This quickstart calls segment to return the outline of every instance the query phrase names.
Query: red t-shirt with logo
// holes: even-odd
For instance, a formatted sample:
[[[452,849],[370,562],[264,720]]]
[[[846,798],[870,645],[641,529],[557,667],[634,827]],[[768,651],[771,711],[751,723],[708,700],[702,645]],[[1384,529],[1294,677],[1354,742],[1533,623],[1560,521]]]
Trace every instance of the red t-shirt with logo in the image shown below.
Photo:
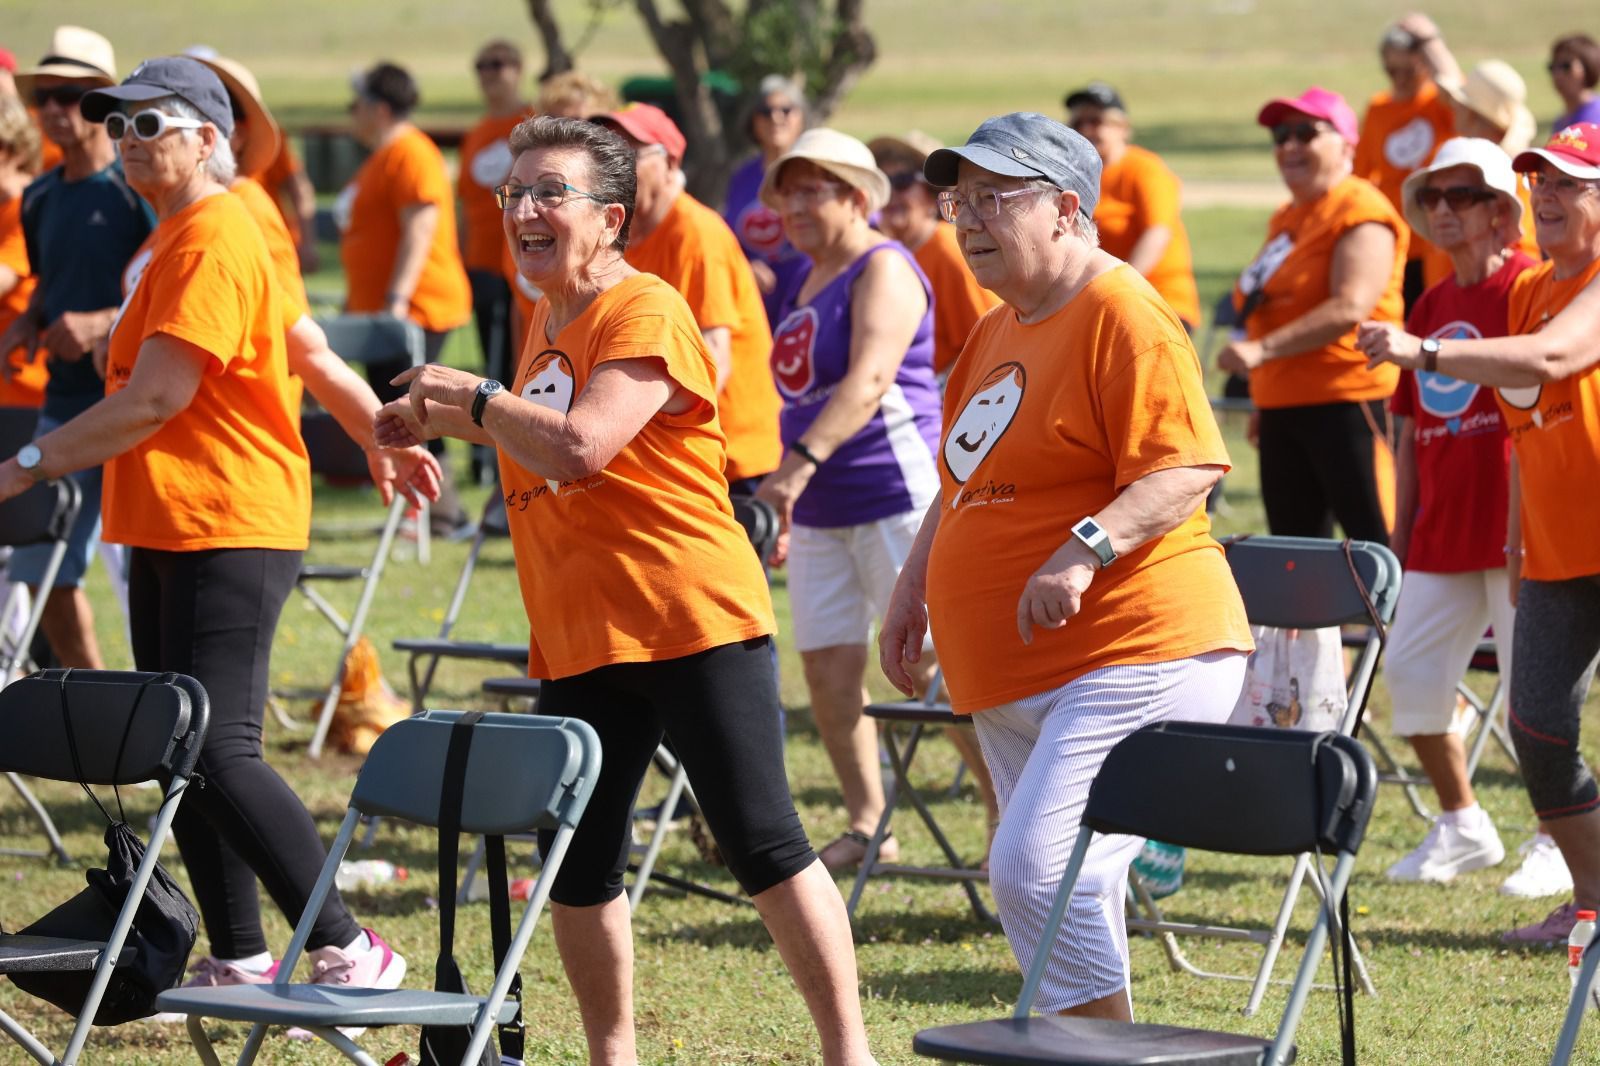
[[[1412,420],[1418,496],[1406,566],[1407,570],[1452,574],[1503,566],[1509,496],[1510,443],[1493,388],[1454,379],[1440,372],[1404,371],[1390,405],[1392,413]],[[1452,275],[1426,291],[1418,300],[1406,324],[1413,335],[1445,339],[1469,339],[1505,336],[1508,332],[1508,298],[1514,280],[1536,260],[1518,251],[1497,272],[1477,284],[1462,287]]]

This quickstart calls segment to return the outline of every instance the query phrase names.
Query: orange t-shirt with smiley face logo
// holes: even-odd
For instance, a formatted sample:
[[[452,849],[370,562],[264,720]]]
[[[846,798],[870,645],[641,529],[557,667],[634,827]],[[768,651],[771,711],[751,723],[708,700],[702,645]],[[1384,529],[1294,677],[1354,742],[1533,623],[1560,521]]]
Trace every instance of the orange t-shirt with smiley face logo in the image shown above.
[[[145,341],[158,333],[192,344],[211,355],[191,403],[149,437],[105,464],[102,500],[106,541],[169,552],[241,547],[300,550],[307,547],[311,504],[309,460],[300,434],[286,357],[280,297],[262,235],[238,196],[209,195],[161,222],[124,270],[125,297],[109,336],[106,382],[108,396],[127,386]]]
[[[1123,264],[1095,278],[1063,308],[1042,322],[1022,324],[1008,306],[991,311],[976,326],[948,381],[939,463],[943,493],[926,581],[931,628],[955,711],[974,713],[1055,688],[1093,670],[1112,665],[1170,661],[1228,648],[1248,652],[1252,644],[1241,598],[1202,506],[1177,528],[1140,546],[1095,575],[1076,615],[1058,630],[1034,629],[1031,645],[1023,644],[1016,627],[1017,603],[1030,576],[1070,537],[1072,524],[1107,507],[1126,486],[1153,472],[1180,467],[1230,465],[1204,389],[1199,360],[1183,326],[1168,304],[1130,267]]]
[[[514,160],[509,143],[509,136],[516,126],[533,115],[532,110],[509,116],[486,116],[464,134],[459,148],[460,167],[456,188],[461,207],[460,215],[462,259],[466,270],[500,272],[506,244],[502,221],[503,213],[496,201],[493,190],[507,181]]]
[[[1402,187],[1406,176],[1431,162],[1439,146],[1454,135],[1454,115],[1449,101],[1432,81],[1425,83],[1411,99],[1397,100],[1387,90],[1372,95],[1362,122],[1353,160],[1354,174],[1375,184],[1397,211],[1403,210]],[[1409,243],[1408,259],[1422,258],[1430,246],[1419,237]],[[1408,229],[1402,217],[1401,226]]]
[[[1525,556],[1521,575],[1529,579],[1551,581],[1600,574],[1600,469],[1600,365],[1569,377],[1532,387],[1498,389],[1498,399],[1518,462],[1521,490],[1521,524]],[[1511,334],[1536,333],[1600,274],[1600,258],[1579,274],[1562,280],[1554,279],[1554,265],[1548,262],[1527,270],[1513,283],[1508,303],[1508,323]]]
[[[725,444],[715,407],[715,366],[684,300],[660,278],[638,273],[606,291],[552,339],[547,338],[548,301],[536,304],[514,386],[515,396],[565,414],[599,367],[612,360],[647,359],[661,365],[676,385],[699,401],[682,414],[657,413],[598,474],[573,482],[554,482],[526,469],[502,451],[500,465],[518,576],[530,625],[529,676],[556,680],[615,663],[666,660],[773,633],[776,628],[765,577],[743,529],[734,518],[724,476]]]

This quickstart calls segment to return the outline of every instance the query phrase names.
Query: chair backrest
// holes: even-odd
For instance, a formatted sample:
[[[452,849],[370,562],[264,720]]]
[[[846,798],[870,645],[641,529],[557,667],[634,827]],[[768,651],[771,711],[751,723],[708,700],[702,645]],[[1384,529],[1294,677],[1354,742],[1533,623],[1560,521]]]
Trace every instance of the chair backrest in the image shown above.
[[[317,320],[327,337],[329,347],[348,362],[364,365],[407,359],[414,365],[423,365],[425,352],[425,338],[421,327],[414,322],[387,314],[344,314]]]
[[[205,738],[209,714],[208,696],[198,681],[186,675],[119,671],[65,670],[52,669],[20,679],[0,691],[0,770],[62,781],[78,781],[67,732],[69,723],[86,783],[103,785],[132,784],[168,776],[189,776]]]
[[[771,555],[775,547],[780,527],[776,510],[765,501],[746,496],[734,496],[732,502],[735,518],[745,530],[763,565]]]
[[[497,835],[574,825],[597,777],[601,758],[598,738],[588,724],[573,719],[490,713],[474,726],[462,803],[461,823],[463,832]],[[398,818],[421,825],[436,826],[450,731],[462,712],[430,710],[394,724],[382,733],[366,758],[352,794],[351,807],[364,814]]]
[[[1164,721],[1141,729],[1120,741],[1109,753],[1092,786],[1082,823],[1100,832],[1146,836],[1179,846],[1251,855],[1294,855],[1312,851],[1356,853],[1365,832],[1375,797],[1377,774],[1371,758],[1357,740],[1342,734]],[[1161,773],[1161,788],[1150,788],[1150,773]]]
[[[81,508],[81,490],[71,478],[62,477],[36,484],[19,495],[0,503],[0,545],[13,547],[66,540]]]
[[[1400,588],[1401,568],[1394,554],[1380,544],[1362,541],[1349,542],[1350,553],[1347,559],[1343,542],[1314,538],[1251,536],[1225,544],[1227,558],[1244,601],[1248,620],[1253,624],[1284,628],[1323,628],[1348,624],[1367,624],[1372,621],[1352,571],[1352,566],[1381,620],[1386,624],[1392,619]]]
[[[371,480],[365,453],[359,444],[351,440],[331,414],[320,410],[302,410],[300,422],[300,433],[306,445],[312,471],[330,480],[364,484]]]

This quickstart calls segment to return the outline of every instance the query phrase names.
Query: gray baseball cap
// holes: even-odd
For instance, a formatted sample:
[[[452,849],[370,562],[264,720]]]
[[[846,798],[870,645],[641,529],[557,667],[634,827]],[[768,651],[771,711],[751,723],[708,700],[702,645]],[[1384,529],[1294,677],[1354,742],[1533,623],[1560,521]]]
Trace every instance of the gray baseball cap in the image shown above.
[[[231,136],[234,124],[228,94],[217,74],[198,60],[185,56],[169,56],[151,59],[140,64],[120,85],[97,90],[85,95],[79,105],[84,117],[92,122],[102,122],[122,102],[143,102],[176,95],[194,106],[206,120],[215,125],[224,137]]]
[[[1018,112],[987,119],[973,132],[963,147],[939,149],[929,155],[924,165],[924,175],[933,186],[954,187],[962,158],[997,175],[1025,178],[1044,178],[1060,188],[1078,193],[1081,211],[1091,218],[1098,199],[1102,168],[1101,158],[1089,141],[1062,123],[1039,113]]]

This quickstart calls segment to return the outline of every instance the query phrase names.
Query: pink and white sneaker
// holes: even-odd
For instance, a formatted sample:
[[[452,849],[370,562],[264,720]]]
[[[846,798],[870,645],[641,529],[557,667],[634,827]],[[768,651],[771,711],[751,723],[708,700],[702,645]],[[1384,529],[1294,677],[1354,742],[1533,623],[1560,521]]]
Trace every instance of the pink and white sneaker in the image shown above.
[[[347,952],[341,948],[329,946],[309,951],[308,958],[312,965],[311,984],[382,989],[398,988],[407,970],[406,959],[397,953],[372,929],[363,929],[372,944],[366,951]],[[315,1035],[302,1028],[291,1028],[287,1034],[290,1039],[311,1040]],[[364,1032],[364,1028],[340,1028],[341,1033],[353,1039]]]
[[[180,987],[189,988],[271,983],[279,967],[276,959],[266,971],[258,973],[208,955],[202,957],[190,966],[189,971],[192,976]],[[187,1014],[172,1012],[162,1012],[151,1016],[148,1021],[167,1024],[186,1022]]]

